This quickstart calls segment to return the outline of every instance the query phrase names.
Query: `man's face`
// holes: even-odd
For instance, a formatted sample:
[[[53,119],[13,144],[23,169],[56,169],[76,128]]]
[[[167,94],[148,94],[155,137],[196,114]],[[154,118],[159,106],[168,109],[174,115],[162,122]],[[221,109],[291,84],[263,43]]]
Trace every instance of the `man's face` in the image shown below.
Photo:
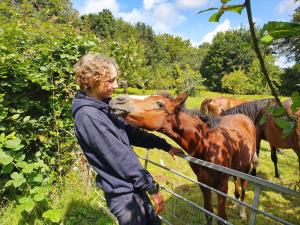
[[[111,68],[111,72],[110,76],[106,77],[103,81],[99,81],[101,82],[94,88],[97,88],[97,94],[100,99],[107,98],[111,97],[111,96],[114,91],[118,86],[117,82],[118,74],[116,68],[112,67],[114,68]]]

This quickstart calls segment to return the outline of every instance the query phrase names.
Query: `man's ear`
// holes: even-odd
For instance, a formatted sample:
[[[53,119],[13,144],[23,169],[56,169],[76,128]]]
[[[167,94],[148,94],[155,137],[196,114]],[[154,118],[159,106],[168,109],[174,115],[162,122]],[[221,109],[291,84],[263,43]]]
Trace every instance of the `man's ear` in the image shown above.
[[[174,109],[177,111],[181,109],[188,96],[188,92],[184,92],[182,93],[175,98],[173,102],[174,102]]]

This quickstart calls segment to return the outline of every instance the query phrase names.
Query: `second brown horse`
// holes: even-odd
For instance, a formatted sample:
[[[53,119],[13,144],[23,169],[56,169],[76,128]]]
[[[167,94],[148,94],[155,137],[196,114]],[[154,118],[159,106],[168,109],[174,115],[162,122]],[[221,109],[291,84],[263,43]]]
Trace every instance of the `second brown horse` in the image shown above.
[[[150,130],[162,132],[177,142],[189,155],[209,162],[217,164],[240,171],[245,173],[249,173],[252,167],[255,166],[257,158],[255,149],[256,143],[255,127],[251,120],[246,116],[241,114],[221,117],[218,125],[212,128],[199,117],[198,117],[182,111],[183,105],[187,97],[187,93],[183,93],[174,99],[159,95],[148,96],[144,97],[138,96],[137,97],[122,95],[111,100],[110,104],[112,109],[116,115],[121,116],[128,122],[138,127]],[[190,165],[197,177],[198,181],[213,187],[224,193],[228,193],[228,175],[205,167],[190,163]],[[218,215],[227,221],[226,208],[226,198],[218,194]],[[213,213],[211,201],[211,191],[201,186],[204,200],[204,208]],[[241,200],[243,201],[245,197],[245,189],[247,185],[247,181],[241,180],[242,193]],[[240,216],[246,219],[245,208],[241,206]],[[208,225],[212,223],[212,217],[206,216]]]
[[[201,112],[204,113],[208,113],[217,116],[221,114],[224,111],[228,109],[243,103],[248,102],[248,100],[237,99],[232,97],[218,96],[220,97],[206,98],[202,101],[202,103],[200,109]]]

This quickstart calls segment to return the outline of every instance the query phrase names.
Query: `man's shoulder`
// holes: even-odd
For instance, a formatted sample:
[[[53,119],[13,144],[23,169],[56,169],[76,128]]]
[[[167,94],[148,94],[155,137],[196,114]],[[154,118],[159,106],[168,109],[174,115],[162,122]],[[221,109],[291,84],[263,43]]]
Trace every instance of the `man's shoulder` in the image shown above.
[[[99,119],[103,117],[105,118],[106,113],[101,110],[96,108],[92,106],[86,105],[87,106],[82,106],[77,112],[75,118],[82,118],[80,119],[87,118],[99,118]]]

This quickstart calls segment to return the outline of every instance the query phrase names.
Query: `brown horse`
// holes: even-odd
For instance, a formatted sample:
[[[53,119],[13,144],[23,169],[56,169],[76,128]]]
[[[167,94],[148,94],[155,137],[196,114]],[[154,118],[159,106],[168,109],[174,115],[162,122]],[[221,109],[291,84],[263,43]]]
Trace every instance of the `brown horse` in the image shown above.
[[[146,96],[145,98],[122,95],[111,100],[110,105],[115,114],[124,118],[128,122],[136,126],[149,130],[162,132],[174,140],[190,155],[194,157],[230,168],[246,173],[249,173],[252,167],[256,165],[257,156],[255,150],[255,129],[254,125],[250,119],[243,114],[221,117],[219,124],[212,128],[199,117],[187,113],[182,110],[183,105],[188,95],[183,93],[175,99],[159,95]],[[197,177],[198,181],[213,187],[224,193],[228,192],[228,179],[229,175],[190,163],[190,165]],[[218,194],[218,216],[227,220],[226,210],[226,198]],[[213,210],[211,203],[211,191],[201,186],[204,200],[204,208],[212,212]],[[241,179],[242,194],[240,199],[243,201],[245,197],[245,189],[247,185],[247,181]],[[240,216],[246,219],[245,208],[241,206]],[[210,216],[206,215],[208,224],[211,224],[212,220]]]
[[[295,132],[287,137],[283,138],[282,133],[282,129],[278,127],[275,123],[273,115],[267,112],[267,107],[276,107],[275,99],[263,99],[242,104],[227,110],[221,113],[221,116],[224,116],[236,114],[244,114],[248,116],[254,123],[256,127],[256,131],[257,139],[256,141],[257,145],[257,155],[259,155],[260,144],[262,139],[270,143],[271,151],[271,157],[274,164],[275,170],[275,176],[279,178],[280,174],[277,165],[277,161],[276,148],[284,148],[282,149],[292,148],[298,156],[299,166],[299,176],[300,174],[300,109],[294,115],[291,110],[291,100],[283,101],[283,105],[289,114],[298,118],[298,124]],[[267,116],[267,121],[260,125],[260,121],[263,115]]]
[[[205,98],[202,102],[200,109],[201,112],[204,113],[208,112],[207,113],[217,116],[221,114],[221,112],[238,105],[249,101],[247,100],[236,99],[232,97],[227,97],[221,96],[219,97],[209,98]]]

